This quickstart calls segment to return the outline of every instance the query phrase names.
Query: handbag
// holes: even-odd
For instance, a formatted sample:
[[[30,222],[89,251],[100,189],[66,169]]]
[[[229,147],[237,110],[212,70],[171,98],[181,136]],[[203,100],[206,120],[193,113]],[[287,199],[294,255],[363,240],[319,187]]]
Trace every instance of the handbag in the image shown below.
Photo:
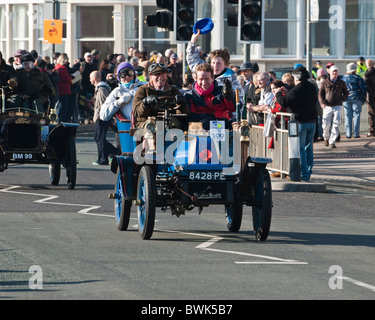
[[[273,136],[275,129],[275,125],[276,115],[272,113],[269,113],[267,116],[266,122],[264,126],[263,136],[266,137],[273,137]]]

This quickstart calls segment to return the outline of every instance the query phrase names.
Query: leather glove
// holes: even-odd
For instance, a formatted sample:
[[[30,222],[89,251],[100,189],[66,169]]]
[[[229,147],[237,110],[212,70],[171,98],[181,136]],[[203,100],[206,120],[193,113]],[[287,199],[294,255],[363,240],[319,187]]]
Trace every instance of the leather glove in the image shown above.
[[[158,105],[159,101],[158,97],[154,95],[152,95],[145,97],[143,100],[143,105],[146,107],[154,108],[155,107]]]
[[[53,92],[51,88],[46,85],[43,86],[43,91],[47,93],[48,94],[52,94],[52,92]]]
[[[17,83],[14,79],[10,79],[9,78],[8,83],[11,88],[13,88],[17,87]]]
[[[231,82],[229,78],[225,78],[223,81],[223,87],[222,91],[223,95],[226,100],[232,100],[233,98],[233,91]]]
[[[186,97],[185,97],[181,95],[176,95],[175,97],[176,105],[179,107],[183,106],[187,106],[188,105],[188,101],[187,101]]]

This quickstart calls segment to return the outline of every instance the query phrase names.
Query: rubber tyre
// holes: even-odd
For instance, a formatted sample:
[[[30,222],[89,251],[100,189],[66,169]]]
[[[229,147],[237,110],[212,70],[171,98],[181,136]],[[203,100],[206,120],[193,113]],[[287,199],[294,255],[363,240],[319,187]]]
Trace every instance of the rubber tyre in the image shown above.
[[[258,241],[265,241],[269,234],[271,224],[272,210],[272,192],[270,176],[268,170],[261,168],[263,169],[258,169],[258,172],[255,187],[255,204],[252,208],[253,224],[254,232],[255,236]]]
[[[118,230],[123,231],[127,230],[129,225],[132,204],[131,200],[126,200],[124,196],[124,193],[121,179],[121,175],[122,174],[118,173],[117,181],[115,189],[115,198],[114,202],[115,218],[116,226]]]
[[[151,238],[153,232],[155,220],[156,202],[156,187],[154,174],[151,168],[147,166],[141,168],[138,179],[137,190],[137,200],[139,201],[139,205],[137,210],[138,222],[138,230],[142,238],[146,240]]]
[[[73,134],[72,133],[69,137],[67,155],[68,155],[68,159],[66,167],[66,172],[68,188],[72,190],[73,189],[75,188],[76,182],[77,163],[76,156],[76,149],[75,138]]]
[[[233,204],[232,205],[226,206],[226,211],[227,227],[230,232],[238,232],[240,229],[242,221],[243,211],[243,205]]]
[[[49,169],[50,181],[52,185],[58,185],[60,181],[61,171],[61,165],[57,163],[51,163],[53,164],[49,164]]]

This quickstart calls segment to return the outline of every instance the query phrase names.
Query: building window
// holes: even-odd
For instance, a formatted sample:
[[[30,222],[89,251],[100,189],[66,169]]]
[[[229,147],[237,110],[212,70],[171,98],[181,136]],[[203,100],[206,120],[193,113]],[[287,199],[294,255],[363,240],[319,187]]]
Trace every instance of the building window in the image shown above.
[[[5,50],[6,40],[6,21],[5,8],[4,6],[0,6],[0,50],[4,55]]]
[[[375,2],[372,0],[347,0],[346,3],[345,38],[346,39],[345,52],[345,56],[364,56],[375,55]]]
[[[12,24],[13,32],[13,47],[15,51],[19,49],[24,49],[28,50],[29,45],[28,44],[28,30],[29,32],[28,23],[29,19],[27,13],[28,9],[28,5],[15,5],[13,11],[14,16],[13,17],[13,26]]]
[[[176,46],[170,44],[169,36],[169,32],[164,31],[159,29],[155,27],[148,27],[146,21],[146,16],[149,15],[155,14],[157,7],[155,6],[143,6],[143,49],[149,53],[154,50],[164,54],[165,50],[169,48],[176,48]],[[138,48],[139,46],[139,36],[138,32],[139,18],[139,6],[125,6],[124,12],[125,18],[125,49],[131,46]]]
[[[113,6],[79,6],[77,9],[77,37],[79,49],[78,52],[83,56],[85,52],[92,51],[93,49],[97,49],[102,52],[102,57],[106,57],[108,53],[113,53],[114,47],[114,41],[113,39],[114,35],[113,12]]]
[[[339,29],[334,27],[330,26],[332,23],[331,19],[335,13],[330,13],[330,9],[334,9],[337,4],[338,0],[319,0],[319,22],[311,24],[313,56],[329,56],[327,55],[336,56],[337,54],[337,44],[336,40],[338,35]]]
[[[269,0],[264,1],[265,9],[264,51],[264,55],[296,55],[297,32],[297,0]]]

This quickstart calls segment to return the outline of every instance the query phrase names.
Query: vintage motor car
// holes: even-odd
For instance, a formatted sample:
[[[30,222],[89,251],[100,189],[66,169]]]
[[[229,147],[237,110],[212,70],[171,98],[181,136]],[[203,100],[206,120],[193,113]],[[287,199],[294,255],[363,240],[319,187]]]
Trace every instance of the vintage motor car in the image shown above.
[[[55,109],[50,109],[45,113],[39,111],[36,105],[31,104],[28,108],[23,107],[23,103],[8,103],[7,98],[4,92],[7,87],[2,87],[2,102],[0,114],[0,172],[2,172],[14,164],[42,164],[49,165],[49,169],[50,181],[52,185],[58,185],[60,180],[61,170],[61,165],[66,169],[67,183],[69,189],[74,189],[76,184],[77,163],[75,137],[77,128],[80,124],[58,122]],[[12,96],[11,99],[19,100]]]
[[[139,129],[135,130],[134,120],[123,119],[118,113],[116,117],[122,150],[122,155],[114,157],[110,170],[117,175],[115,191],[108,196],[114,200],[115,222],[118,230],[127,230],[132,206],[137,207],[138,229],[142,239],[150,239],[153,233],[157,207],[164,211],[169,210],[178,217],[195,208],[201,213],[204,207],[213,205],[220,206],[226,215],[227,227],[230,232],[239,232],[242,220],[244,205],[252,207],[252,216],[255,238],[259,241],[265,241],[269,234],[272,211],[272,193],[270,176],[266,167],[272,160],[267,158],[254,158],[249,155],[249,139],[251,127],[246,120],[241,120],[224,130],[225,122],[213,121],[210,132],[200,128],[200,123],[189,123],[189,130],[185,131],[171,128],[171,118],[178,117],[170,112],[176,107],[174,97],[159,98],[159,112],[157,117],[150,117],[143,126],[143,132]],[[177,115],[182,117],[187,115]]]

